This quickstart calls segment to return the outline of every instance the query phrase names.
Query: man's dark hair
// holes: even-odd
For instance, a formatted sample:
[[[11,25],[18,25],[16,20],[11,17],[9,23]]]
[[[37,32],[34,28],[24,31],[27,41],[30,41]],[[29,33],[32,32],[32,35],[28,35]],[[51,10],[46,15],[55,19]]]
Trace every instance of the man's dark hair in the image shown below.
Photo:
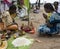
[[[9,8],[9,13],[12,14],[16,13],[16,6],[15,5],[11,5]]]
[[[54,11],[54,9],[51,3],[46,3],[44,6],[44,8],[49,9],[53,11]]]

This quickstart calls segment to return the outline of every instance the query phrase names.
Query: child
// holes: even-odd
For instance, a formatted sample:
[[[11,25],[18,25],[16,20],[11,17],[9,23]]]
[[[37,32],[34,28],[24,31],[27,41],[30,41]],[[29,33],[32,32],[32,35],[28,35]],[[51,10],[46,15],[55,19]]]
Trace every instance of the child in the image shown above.
[[[5,30],[17,30],[18,29],[18,25],[14,22],[14,18],[16,17],[16,7],[17,6],[13,5],[9,7],[9,11],[5,11],[2,16],[3,22],[4,22],[4,26]]]
[[[48,20],[46,15],[44,15],[45,18],[47,22],[46,24],[40,26],[38,31],[40,35],[41,34],[46,34],[51,35],[52,34],[56,34],[57,28],[56,29],[56,24],[54,24],[55,22],[54,23],[54,18],[55,14],[57,16],[59,16],[54,13],[54,9],[52,5],[53,4],[47,3],[44,5],[45,12],[48,13],[52,13],[49,20]]]
[[[48,12],[47,16],[44,12],[43,15],[44,19],[45,17],[46,22],[50,19],[50,15],[51,16],[54,9],[50,7],[54,7],[50,4],[47,4],[47,6],[44,5],[44,9],[47,14]]]

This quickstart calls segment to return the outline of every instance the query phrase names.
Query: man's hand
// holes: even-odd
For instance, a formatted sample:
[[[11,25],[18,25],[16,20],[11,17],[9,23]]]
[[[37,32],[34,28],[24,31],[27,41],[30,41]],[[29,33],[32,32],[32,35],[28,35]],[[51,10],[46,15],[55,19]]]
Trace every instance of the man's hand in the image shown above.
[[[46,23],[48,27],[53,27],[53,24],[50,24],[48,20],[47,23]]]
[[[47,19],[47,15],[43,13],[43,17],[46,19]]]

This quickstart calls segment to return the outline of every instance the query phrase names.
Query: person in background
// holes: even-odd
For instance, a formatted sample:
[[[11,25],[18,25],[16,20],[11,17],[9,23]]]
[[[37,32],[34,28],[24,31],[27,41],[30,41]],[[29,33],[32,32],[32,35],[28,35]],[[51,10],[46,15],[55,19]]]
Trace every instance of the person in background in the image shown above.
[[[30,4],[32,9],[33,9],[33,13],[39,13],[39,9],[38,2],[40,1],[36,0],[30,0]]]
[[[59,1],[57,12],[60,13],[60,3]]]
[[[16,13],[16,7],[17,6],[13,5],[9,7],[9,11],[5,11],[2,15],[2,19],[4,23],[4,29],[7,30],[17,30],[18,29],[18,25],[15,23],[14,18],[15,18],[17,14]]]
[[[1,1],[0,6],[0,12],[3,13],[4,11],[4,3],[5,2]]]
[[[4,4],[6,4],[9,8],[11,6],[12,0],[3,0]]]
[[[54,8],[56,12],[58,9],[59,2],[55,1],[53,5],[54,5]]]

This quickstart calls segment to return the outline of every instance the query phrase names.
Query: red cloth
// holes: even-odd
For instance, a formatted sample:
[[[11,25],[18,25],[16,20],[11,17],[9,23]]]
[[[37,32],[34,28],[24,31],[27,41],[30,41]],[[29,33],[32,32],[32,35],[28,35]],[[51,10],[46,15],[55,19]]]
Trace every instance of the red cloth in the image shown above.
[[[35,32],[35,29],[34,28],[29,32],[32,34],[36,33]]]
[[[25,27],[21,26],[21,30],[26,31],[24,32],[28,32],[32,30],[27,26]]]
[[[26,27],[21,26],[21,30],[22,30],[28,33],[34,34],[35,32],[35,28],[30,29],[27,25]]]
[[[3,0],[5,4],[6,3],[11,3],[7,0]]]
[[[5,5],[6,4],[7,4],[9,8],[12,4],[12,2],[9,2],[9,0],[3,0]]]

